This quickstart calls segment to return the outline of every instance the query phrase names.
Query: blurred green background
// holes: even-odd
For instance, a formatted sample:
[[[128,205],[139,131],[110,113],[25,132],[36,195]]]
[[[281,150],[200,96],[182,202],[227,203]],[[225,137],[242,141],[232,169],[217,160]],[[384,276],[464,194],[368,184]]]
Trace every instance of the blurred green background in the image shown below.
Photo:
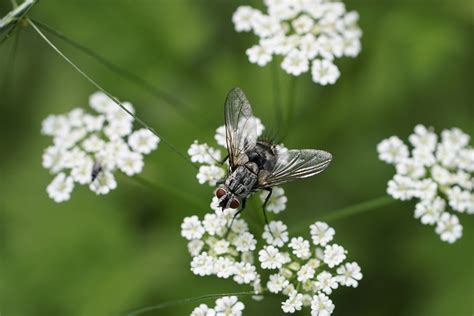
[[[248,289],[228,280],[196,277],[190,271],[186,242],[180,235],[180,223],[185,216],[206,214],[213,188],[197,184],[194,169],[163,144],[145,160],[144,178],[174,188],[194,197],[204,206],[199,208],[162,190],[148,188],[125,176],[118,176],[118,188],[110,194],[98,197],[84,187],[76,187],[69,202],[57,204],[48,198],[45,188],[52,178],[41,166],[42,151],[52,140],[39,134],[42,119],[52,113],[64,113],[77,106],[87,106],[88,96],[96,90],[49,48],[30,27],[18,33],[18,47],[14,53],[15,38],[11,38],[0,46],[1,120],[2,140],[0,238],[0,315],[109,315],[173,299]],[[418,122],[435,127],[438,132],[443,128],[457,127],[474,136],[473,84],[474,54],[473,28],[474,2],[434,0],[366,1],[346,1],[347,8],[360,12],[363,50],[358,58],[337,60],[342,75],[334,86],[321,87],[313,83],[308,74],[298,79],[295,121],[285,142],[288,147],[326,149],[335,155],[331,167],[320,176],[286,185],[288,208],[279,218],[291,225],[309,225],[325,212],[384,195],[387,182],[394,172],[392,167],[378,161],[375,147],[380,140],[394,134],[406,139]],[[252,102],[255,114],[260,117],[268,128],[276,131],[270,67],[261,68],[248,62],[244,51],[257,40],[252,34],[234,32],[231,20],[232,12],[241,4],[261,5],[260,1],[202,0],[71,1],[43,0],[32,10],[32,16],[91,48],[186,103],[167,104],[120,77],[77,50],[54,40],[65,52],[95,79],[115,95],[134,104],[138,114],[184,153],[195,138],[213,144],[214,129],[223,124],[223,103],[227,91],[234,86],[242,87]],[[459,215],[464,231],[463,238],[453,245],[442,243],[432,229],[413,219],[414,202],[396,202],[387,207],[330,223],[337,230],[336,241],[349,250],[349,260],[360,262],[365,276],[357,289],[339,289],[332,296],[336,309],[333,315],[358,315],[457,316],[474,314],[474,217]],[[271,297],[259,303],[243,297],[247,315],[281,315],[279,301]],[[198,303],[148,313],[143,315],[187,315]],[[0,16],[11,10],[10,1],[1,0]],[[280,72],[285,94],[289,76]],[[244,217],[257,210],[249,208]]]

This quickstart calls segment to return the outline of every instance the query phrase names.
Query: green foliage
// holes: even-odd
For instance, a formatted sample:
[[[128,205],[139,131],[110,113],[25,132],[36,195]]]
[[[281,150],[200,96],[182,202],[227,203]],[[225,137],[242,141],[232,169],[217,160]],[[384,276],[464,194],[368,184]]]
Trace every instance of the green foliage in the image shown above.
[[[151,190],[127,177],[118,177],[118,190],[99,198],[86,189],[75,189],[71,201],[58,205],[48,198],[45,189],[52,178],[41,166],[41,153],[51,140],[39,134],[41,122],[48,114],[65,112],[78,105],[85,105],[94,88],[51,50],[31,28],[23,28],[15,35],[20,37],[16,51],[13,37],[0,46],[1,130],[2,134],[0,232],[0,315],[110,315],[161,302],[213,293],[242,291],[248,289],[220,280],[196,277],[190,272],[185,240],[180,237],[179,228],[183,217],[207,212],[158,189]],[[322,148],[334,154],[334,161],[328,171],[314,178],[287,185],[288,209],[280,216],[290,225],[308,225],[330,210],[355,204],[384,194],[386,183],[393,173],[392,168],[377,160],[375,146],[382,139],[395,134],[405,138],[417,123],[433,126],[438,130],[455,126],[474,136],[472,73],[474,68],[472,32],[472,1],[357,1],[347,1],[347,7],[360,12],[363,50],[359,57],[338,62],[342,74],[335,86],[319,87],[306,75],[297,81],[294,123],[285,142],[289,147]],[[184,152],[195,138],[212,143],[215,128],[223,124],[223,104],[226,92],[236,85],[242,87],[252,102],[254,110],[269,129],[278,130],[275,118],[270,67],[261,68],[248,62],[244,50],[256,40],[250,35],[235,33],[231,23],[231,14],[242,1],[201,0],[157,1],[67,1],[52,0],[38,2],[30,15],[52,26],[188,104],[190,108],[161,102],[73,48],[55,40],[59,47],[97,81],[120,99],[129,100],[136,106],[138,115]],[[332,223],[337,232],[336,237],[363,268],[364,278],[356,290],[341,290],[332,298],[336,305],[335,315],[363,315],[453,316],[473,314],[474,279],[474,217],[460,214],[465,236],[453,245],[442,243],[434,232],[413,219],[413,203],[398,203]],[[195,179],[195,170],[163,145],[145,160],[144,178],[177,189],[207,205],[213,188],[200,186]],[[258,303],[244,297],[247,315],[281,314],[278,301],[270,298]],[[187,315],[195,305],[183,305],[145,315]],[[285,94],[291,79],[280,72]],[[2,16],[12,8],[6,0],[0,6]],[[192,111],[195,125],[182,115],[182,111]],[[250,207],[244,216],[252,218],[256,207]]]

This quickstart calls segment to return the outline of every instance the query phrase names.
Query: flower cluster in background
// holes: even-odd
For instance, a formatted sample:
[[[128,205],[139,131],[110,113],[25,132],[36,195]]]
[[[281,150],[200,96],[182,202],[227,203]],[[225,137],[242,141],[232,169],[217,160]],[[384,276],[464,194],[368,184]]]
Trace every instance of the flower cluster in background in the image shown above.
[[[190,147],[188,150],[188,154],[192,162],[200,164],[199,170],[197,175],[197,179],[200,184],[208,184],[211,186],[215,186],[217,182],[224,178],[228,170],[228,162],[223,162],[221,150],[213,147],[205,143],[200,143],[196,140]],[[277,214],[286,209],[287,198],[285,195],[284,189],[280,187],[274,187],[272,194],[268,202],[266,209],[268,211]],[[221,126],[216,130],[215,139],[217,144],[223,147],[225,151],[227,151],[225,126]],[[261,136],[265,128],[260,119],[254,117],[255,129],[257,132],[257,136]],[[266,191],[260,192],[260,198],[263,203],[269,193]],[[217,202],[215,199],[214,203],[217,207]]]
[[[47,188],[48,196],[58,203],[69,200],[75,184],[86,185],[97,194],[105,194],[116,188],[117,184],[113,173],[118,170],[129,176],[140,173],[144,165],[143,156],[150,153],[158,147],[159,138],[146,129],[133,130],[134,118],[116,105],[114,101],[100,91],[90,96],[89,104],[98,114],[89,114],[81,108],[76,108],[66,114],[60,115],[50,115],[42,123],[42,134],[53,137],[53,144],[45,149],[42,159],[42,165],[55,176]],[[123,104],[129,111],[134,112],[133,105],[125,101]],[[93,173],[97,175],[93,180]]]
[[[442,240],[450,243],[454,242],[462,236],[462,227],[457,216],[447,211],[448,206],[453,210],[459,213],[474,214],[474,195],[472,191],[474,186],[474,149],[469,146],[470,137],[459,129],[455,128],[443,130],[440,139],[433,129],[418,124],[414,129],[414,133],[409,136],[409,143],[413,146],[411,150],[403,141],[396,136],[383,140],[377,147],[379,159],[395,166],[396,174],[388,183],[387,193],[396,199],[403,200],[418,199],[414,216],[420,219],[423,224],[436,225],[435,230]]]
[[[252,32],[259,37],[259,43],[246,50],[250,62],[263,67],[272,60],[274,55],[282,56],[281,66],[284,71],[294,76],[298,76],[311,70],[313,82],[323,85],[334,84],[340,75],[340,71],[334,63],[334,59],[345,56],[356,57],[361,50],[361,41],[362,32],[358,25],[359,14],[355,11],[347,12],[344,3],[338,1],[322,0],[264,0],[267,10],[266,14],[249,6],[240,6],[235,12],[232,19],[237,32]]]
[[[258,299],[268,294],[282,295],[286,297],[280,305],[284,313],[293,313],[309,306],[313,315],[330,315],[335,309],[329,295],[340,286],[356,287],[362,278],[361,269],[356,262],[344,263],[348,252],[340,245],[331,243],[336,231],[323,222],[317,222],[310,226],[310,241],[300,236],[290,238],[287,227],[282,221],[272,221],[265,229],[259,240],[251,233],[247,222],[238,216],[230,227],[235,210],[227,209],[223,211],[211,204],[215,208],[214,212],[206,214],[202,220],[196,216],[186,217],[181,226],[181,235],[188,240],[188,250],[192,257],[190,270],[197,276],[214,276],[225,279],[231,279],[237,283],[251,286]]]
[[[245,307],[243,303],[239,301],[236,296],[225,296],[220,298],[215,301],[215,308],[209,308],[206,304],[202,304],[197,307],[191,312],[191,316],[240,316]]]

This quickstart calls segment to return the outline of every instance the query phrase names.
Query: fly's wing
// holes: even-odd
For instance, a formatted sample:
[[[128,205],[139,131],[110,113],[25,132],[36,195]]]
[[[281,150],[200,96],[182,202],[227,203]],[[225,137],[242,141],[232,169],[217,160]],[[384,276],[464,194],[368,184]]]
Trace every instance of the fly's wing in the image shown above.
[[[252,149],[256,146],[257,138],[257,119],[253,116],[251,106],[244,93],[240,88],[234,88],[228,93],[225,105],[225,117],[226,139],[230,165],[232,170],[233,170],[235,166],[245,163],[247,160],[246,152]]]
[[[262,187],[267,187],[274,186],[302,178],[306,178],[317,174],[325,170],[331,161],[332,157],[330,153],[320,150],[309,149],[295,150],[280,149],[277,155],[277,160],[273,168],[267,172],[263,172],[258,184]]]

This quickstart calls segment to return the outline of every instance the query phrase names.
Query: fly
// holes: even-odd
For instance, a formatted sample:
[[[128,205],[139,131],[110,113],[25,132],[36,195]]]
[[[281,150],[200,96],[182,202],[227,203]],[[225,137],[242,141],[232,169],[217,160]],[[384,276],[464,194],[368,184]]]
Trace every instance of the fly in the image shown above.
[[[95,160],[91,173],[91,183],[95,181],[100,173],[103,171],[103,167],[101,163],[97,160],[96,162]]]
[[[225,119],[226,141],[230,168],[226,178],[221,181],[215,192],[218,201],[221,208],[239,209],[234,216],[235,217],[244,210],[247,198],[253,193],[264,189],[269,192],[263,204],[263,209],[267,226],[268,224],[265,208],[272,194],[272,187],[298,179],[305,178],[315,175],[325,170],[331,162],[332,155],[326,151],[311,149],[287,149],[267,141],[257,139],[257,121],[252,112],[251,106],[243,91],[239,88],[234,88],[228,93],[224,109]]]

